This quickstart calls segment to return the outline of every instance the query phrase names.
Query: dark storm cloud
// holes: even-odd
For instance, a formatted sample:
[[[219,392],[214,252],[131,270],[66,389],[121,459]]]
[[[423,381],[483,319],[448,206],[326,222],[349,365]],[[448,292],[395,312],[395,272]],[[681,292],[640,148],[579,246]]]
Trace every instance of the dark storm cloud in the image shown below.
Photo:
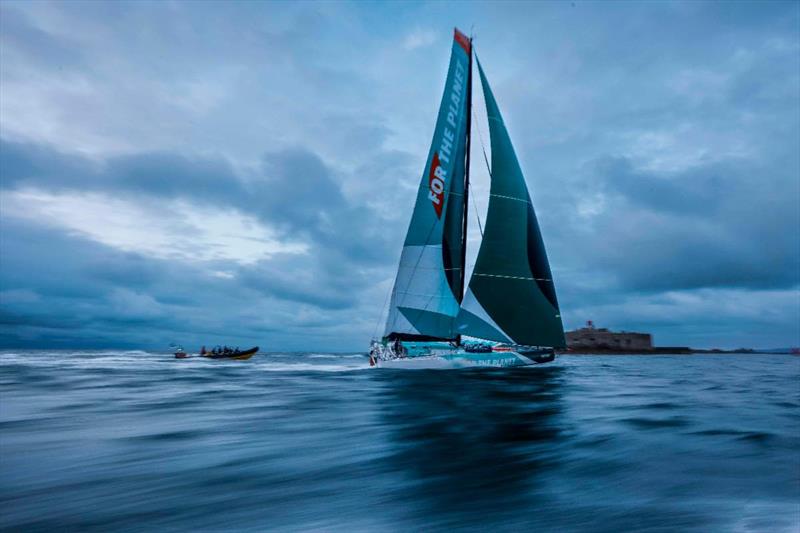
[[[2,187],[11,188],[21,183],[39,184],[48,187],[55,187],[59,188],[73,186],[79,188],[91,183],[94,179],[95,169],[86,159],[80,156],[64,154],[47,145],[38,145],[31,143],[20,143],[0,138],[0,174],[2,178]]]
[[[330,249],[331,254],[345,253],[352,260],[386,262],[384,257],[388,243],[384,233],[378,230],[373,221],[382,218],[379,212],[368,205],[356,205],[347,200],[341,190],[341,179],[316,155],[304,149],[296,148],[265,154],[258,170],[246,176],[239,176],[225,159],[201,157],[189,158],[179,154],[150,153],[113,157],[98,165],[80,157],[61,154],[47,147],[0,140],[0,170],[5,188],[39,188],[45,190],[84,192],[92,191],[154,200],[179,199],[213,204],[220,208],[233,207],[258,218],[289,235],[308,238],[317,246]]]
[[[145,266],[131,254],[123,254],[98,244],[67,236],[62,233],[4,219],[2,230],[2,268],[0,272],[0,286],[4,291],[2,298],[4,312],[2,333],[11,345],[25,345],[23,341],[31,342],[38,338],[50,338],[54,329],[60,341],[85,346],[81,339],[95,339],[105,322],[124,320],[131,324],[142,325],[151,313],[131,307],[114,308],[113,300],[118,302],[119,296],[114,294],[115,289],[124,287],[130,294],[146,294],[165,273]]]
[[[797,285],[800,269],[800,252],[798,236],[800,185],[792,175],[793,169],[762,168],[747,161],[734,160],[694,167],[683,172],[659,173],[636,170],[626,159],[607,159],[596,164],[590,180],[605,197],[605,212],[593,218],[587,238],[579,243],[594,267],[614,274],[622,286],[636,290],[658,291],[710,287],[731,287],[767,289],[789,289]],[[771,174],[767,185],[764,180],[767,173]]]
[[[125,253],[85,239],[27,223],[6,220],[3,224],[3,238],[0,244],[3,259],[0,271],[3,311],[0,317],[0,334],[8,346],[24,346],[37,339],[58,339],[57,346],[91,347],[96,339],[115,345],[120,342],[163,347],[177,338],[200,344],[210,342],[209,337],[237,342],[241,339],[258,341],[268,332],[271,342],[287,347],[298,346],[293,331],[302,327],[313,342],[318,332],[338,325],[346,311],[357,302],[357,280],[342,277],[325,288],[328,272],[282,258],[233,269],[237,275],[231,279],[216,277],[203,268],[169,260],[148,258],[132,253]],[[340,348],[347,346],[334,342]]]
[[[30,16],[22,12],[11,9],[4,9],[0,18],[0,27],[3,33],[3,38],[12,54],[20,58],[46,68],[57,68],[85,66],[82,55],[73,42],[66,39],[57,37],[50,33],[41,29],[34,24]]]

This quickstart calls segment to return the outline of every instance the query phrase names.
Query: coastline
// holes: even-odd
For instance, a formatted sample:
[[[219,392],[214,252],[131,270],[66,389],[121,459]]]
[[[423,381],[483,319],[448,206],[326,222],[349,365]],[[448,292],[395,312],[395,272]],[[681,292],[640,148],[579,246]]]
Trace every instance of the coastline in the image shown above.
[[[774,355],[769,353],[760,352],[756,350],[743,348],[731,350],[711,349],[696,349],[685,347],[657,347],[650,350],[629,350],[594,348],[588,348],[556,350],[556,355],[639,355],[643,356],[654,355],[683,355],[706,354],[753,354]]]

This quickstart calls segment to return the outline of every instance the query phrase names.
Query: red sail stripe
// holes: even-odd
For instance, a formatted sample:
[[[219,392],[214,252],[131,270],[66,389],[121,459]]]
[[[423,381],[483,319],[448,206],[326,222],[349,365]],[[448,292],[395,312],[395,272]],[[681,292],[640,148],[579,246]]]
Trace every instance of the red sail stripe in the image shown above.
[[[454,38],[457,43],[463,48],[465,52],[469,55],[470,53],[471,44],[469,38],[461,32],[456,28],[454,30]]]

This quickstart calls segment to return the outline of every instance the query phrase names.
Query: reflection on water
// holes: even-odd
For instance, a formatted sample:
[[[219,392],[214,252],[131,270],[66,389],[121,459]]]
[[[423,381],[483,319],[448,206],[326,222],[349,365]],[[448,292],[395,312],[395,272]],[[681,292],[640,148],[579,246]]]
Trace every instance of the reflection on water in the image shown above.
[[[445,526],[481,519],[515,524],[520,509],[531,506],[531,496],[536,493],[537,473],[557,462],[558,439],[562,424],[560,389],[564,368],[553,366],[532,369],[408,372],[380,375],[386,386],[379,403],[384,424],[391,428],[390,435],[396,451],[386,458],[387,468],[404,472],[408,480],[406,503],[419,519]]]
[[[0,530],[106,530],[449,531],[580,531],[800,531],[800,358],[787,356],[572,356],[532,368],[447,371],[369,369],[365,355],[273,354],[243,362],[171,359],[168,355],[139,352],[0,352]]]

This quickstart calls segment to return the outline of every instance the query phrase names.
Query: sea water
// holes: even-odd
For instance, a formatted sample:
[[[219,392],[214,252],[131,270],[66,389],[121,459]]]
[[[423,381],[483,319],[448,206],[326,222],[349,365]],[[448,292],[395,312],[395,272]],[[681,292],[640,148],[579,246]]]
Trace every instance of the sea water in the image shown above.
[[[259,354],[249,361],[175,360],[170,354],[135,351],[0,352],[0,530],[193,531],[535,531],[797,531],[800,527],[800,358],[786,355],[564,356],[547,365],[515,369],[413,370],[369,369],[366,354]]]

